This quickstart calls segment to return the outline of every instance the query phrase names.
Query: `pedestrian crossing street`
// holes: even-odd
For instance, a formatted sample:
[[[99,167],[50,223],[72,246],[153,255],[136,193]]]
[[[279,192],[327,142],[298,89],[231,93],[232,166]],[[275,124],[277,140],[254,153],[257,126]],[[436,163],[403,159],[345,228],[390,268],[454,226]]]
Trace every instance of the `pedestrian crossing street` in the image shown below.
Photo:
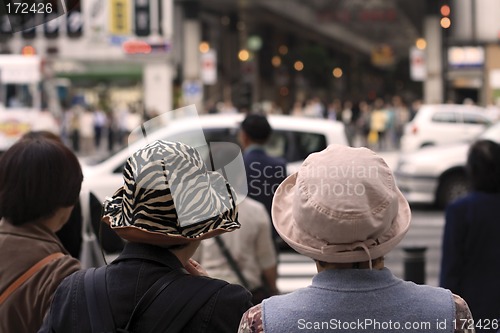
[[[428,247],[425,254],[426,260],[426,284],[434,286],[438,286],[439,269],[441,257],[441,242],[444,223],[443,213],[438,211],[416,211],[414,210],[410,229],[401,243],[385,257],[385,264],[397,277],[404,278],[404,263],[405,253],[403,248],[407,247],[422,246]],[[299,254],[290,252],[282,252],[279,257],[278,274],[278,280],[277,282],[280,292],[285,293],[310,285],[313,276],[316,272],[315,264],[313,260]]]

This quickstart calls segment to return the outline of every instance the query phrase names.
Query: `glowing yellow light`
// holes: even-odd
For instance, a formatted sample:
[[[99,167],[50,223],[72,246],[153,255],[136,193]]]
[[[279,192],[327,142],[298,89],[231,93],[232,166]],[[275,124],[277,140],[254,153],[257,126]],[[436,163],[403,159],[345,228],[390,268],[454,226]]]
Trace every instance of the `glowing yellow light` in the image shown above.
[[[298,71],[302,71],[304,67],[304,65],[302,61],[296,61],[294,64],[294,69]]]
[[[239,51],[238,56],[239,60],[244,62],[249,60],[250,56],[249,50],[243,49]]]
[[[440,11],[441,15],[445,16],[449,16],[451,12],[450,6],[448,5],[442,5],[440,9]]]
[[[201,42],[199,46],[199,51],[202,53],[206,53],[210,50],[210,46],[208,42]]]
[[[36,54],[36,51],[34,47],[30,45],[27,45],[22,48],[21,54],[25,56],[32,56]]]
[[[335,78],[339,78],[342,77],[343,73],[342,69],[338,67],[337,67],[333,69],[332,73]]]
[[[271,61],[273,66],[275,67],[279,67],[281,64],[281,58],[278,56],[273,56],[273,57]]]
[[[281,45],[278,50],[278,52],[282,55],[286,55],[288,52],[288,47],[285,45]]]
[[[444,18],[441,18],[440,24],[442,28],[446,29],[450,28],[451,24],[451,20],[447,17],[442,17]]]
[[[417,39],[415,44],[418,49],[422,50],[426,48],[427,43],[425,39],[423,38],[419,38]]]

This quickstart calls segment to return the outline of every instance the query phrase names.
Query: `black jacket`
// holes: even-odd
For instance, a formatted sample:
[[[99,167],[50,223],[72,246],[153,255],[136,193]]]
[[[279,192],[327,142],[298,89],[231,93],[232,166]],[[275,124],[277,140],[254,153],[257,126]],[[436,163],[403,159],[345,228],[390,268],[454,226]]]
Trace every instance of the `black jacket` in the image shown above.
[[[106,279],[109,300],[116,328],[124,328],[135,305],[151,285],[161,276],[182,266],[177,257],[167,250],[159,247],[144,244],[128,243],[119,257],[108,266]],[[228,284],[214,294],[201,309],[189,322],[182,332],[236,332],[242,315],[251,305],[251,295],[247,290],[237,285]],[[66,278],[57,290],[48,316],[39,332],[61,332],[84,333],[91,332],[84,288],[84,271],[80,271]],[[161,307],[156,318],[141,317],[134,326],[136,332],[149,331],[159,318]],[[167,292],[184,294],[182,290],[165,290]],[[171,297],[162,297],[166,307]],[[150,310],[145,314],[155,312]]]

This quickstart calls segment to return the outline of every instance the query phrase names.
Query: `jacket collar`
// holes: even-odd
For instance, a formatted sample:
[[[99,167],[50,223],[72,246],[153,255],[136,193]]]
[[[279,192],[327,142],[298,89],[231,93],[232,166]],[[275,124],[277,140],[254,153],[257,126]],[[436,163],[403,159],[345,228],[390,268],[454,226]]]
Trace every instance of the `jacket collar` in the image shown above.
[[[34,222],[30,222],[17,226],[12,224],[8,222],[1,218],[0,223],[0,234],[6,234],[13,235],[25,238],[29,238],[53,243],[60,245],[60,242],[54,232],[47,228]]]
[[[402,280],[394,276],[388,268],[384,268],[380,270],[374,269],[333,269],[323,271],[314,276],[312,283],[312,287],[340,291],[349,291],[353,290],[360,291],[366,291],[384,288],[403,282]]]
[[[263,145],[255,144],[251,144],[244,150],[244,154],[247,154],[257,152],[262,154],[265,153],[265,149]]]
[[[121,254],[112,262],[115,263],[121,261],[130,259],[151,261],[170,268],[175,269],[183,267],[181,263],[177,257],[168,249],[157,246],[146,244],[141,243],[127,242]]]

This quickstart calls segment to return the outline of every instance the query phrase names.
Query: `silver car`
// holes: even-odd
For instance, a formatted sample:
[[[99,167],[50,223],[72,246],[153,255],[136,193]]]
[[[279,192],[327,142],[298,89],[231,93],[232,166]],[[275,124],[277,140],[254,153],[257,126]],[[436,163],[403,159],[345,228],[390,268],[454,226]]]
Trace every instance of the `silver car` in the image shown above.
[[[452,201],[463,195],[467,192],[467,182],[465,168],[468,150],[470,145],[470,141],[460,143],[431,147],[425,147],[417,151],[401,155],[396,166],[395,175],[398,186],[407,199],[411,203],[417,203],[436,204],[442,208]],[[486,139],[500,143],[500,122],[495,123],[474,139]]]

